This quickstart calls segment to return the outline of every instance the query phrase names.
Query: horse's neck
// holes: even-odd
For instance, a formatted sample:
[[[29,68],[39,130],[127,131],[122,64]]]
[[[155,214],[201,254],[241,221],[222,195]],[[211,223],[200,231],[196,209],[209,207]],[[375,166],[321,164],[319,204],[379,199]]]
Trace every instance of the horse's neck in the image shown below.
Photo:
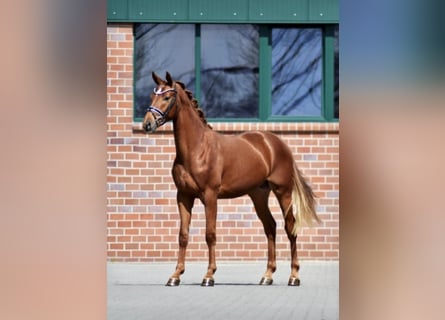
[[[189,157],[193,157],[194,151],[199,149],[205,133],[209,129],[200,118],[191,105],[187,104],[181,106],[178,111],[176,118],[173,123],[176,148],[177,155],[184,159],[184,160]]]

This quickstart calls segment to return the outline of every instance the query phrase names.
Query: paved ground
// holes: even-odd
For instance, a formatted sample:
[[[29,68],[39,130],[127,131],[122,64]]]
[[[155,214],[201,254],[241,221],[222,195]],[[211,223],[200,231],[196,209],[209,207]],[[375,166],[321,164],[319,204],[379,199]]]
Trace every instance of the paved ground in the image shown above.
[[[339,304],[338,282],[339,262],[316,262],[302,261],[300,271],[301,287],[288,287],[287,283],[290,269],[289,262],[278,262],[278,268],[274,275],[274,285],[266,287],[257,285],[266,267],[266,262],[219,262],[215,278],[215,287],[200,287],[201,280],[206,270],[207,263],[188,262],[179,287],[166,287],[165,284],[175,267],[175,263],[150,263],[144,264],[108,263],[108,320],[156,319],[211,319],[237,320],[246,319],[298,319],[331,320],[339,318],[338,304]]]

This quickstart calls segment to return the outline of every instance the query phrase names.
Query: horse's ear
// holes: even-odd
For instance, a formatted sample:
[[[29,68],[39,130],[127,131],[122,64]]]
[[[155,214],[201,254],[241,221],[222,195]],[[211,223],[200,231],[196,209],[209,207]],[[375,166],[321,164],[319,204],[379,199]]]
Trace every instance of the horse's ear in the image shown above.
[[[173,80],[169,72],[166,72],[166,75],[167,85],[171,87],[173,84]]]
[[[157,85],[159,85],[164,82],[153,70],[152,75],[152,77],[154,81]]]

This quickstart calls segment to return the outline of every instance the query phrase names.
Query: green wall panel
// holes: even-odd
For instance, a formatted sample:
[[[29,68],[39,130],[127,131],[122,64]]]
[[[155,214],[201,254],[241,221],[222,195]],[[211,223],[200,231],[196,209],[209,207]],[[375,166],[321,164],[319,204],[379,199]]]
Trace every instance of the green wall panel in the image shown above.
[[[338,0],[311,0],[309,3],[309,20],[314,21],[338,21],[339,15]]]
[[[107,14],[108,20],[121,19],[128,19],[127,0],[108,0],[107,3]]]
[[[197,23],[201,22],[244,23],[338,23],[339,17],[339,0],[333,0],[161,0],[107,0],[107,16],[108,22],[176,22]]]
[[[248,18],[248,1],[244,0],[226,0],[222,1],[196,0],[189,0],[190,10],[190,17],[192,20],[201,21],[246,21]]]
[[[249,7],[249,19],[255,21],[265,21],[288,22],[294,22],[304,20],[304,21],[308,20],[308,4],[307,0],[303,1],[289,0],[250,0]]]
[[[156,1],[138,0],[129,1],[129,18],[136,21],[180,21],[188,19],[188,7],[187,9],[188,1],[168,0]]]

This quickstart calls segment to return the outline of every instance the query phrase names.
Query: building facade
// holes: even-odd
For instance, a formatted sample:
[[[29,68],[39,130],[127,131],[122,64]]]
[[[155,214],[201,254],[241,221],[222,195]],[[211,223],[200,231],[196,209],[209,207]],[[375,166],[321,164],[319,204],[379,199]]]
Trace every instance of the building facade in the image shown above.
[[[143,1],[109,0],[107,34],[107,195],[108,257],[110,261],[176,261],[178,245],[179,216],[176,205],[176,190],[170,173],[175,155],[172,124],[168,122],[154,134],[146,135],[141,129],[141,119],[154,86],[150,71],[154,71],[163,77],[166,71],[193,91],[214,130],[228,135],[250,130],[266,130],[274,132],[288,144],[300,169],[308,179],[317,197],[317,211],[324,224],[314,228],[303,228],[297,239],[299,259],[334,260],[339,258],[339,159],[338,86],[338,2],[330,0],[308,1],[204,1],[200,0]],[[250,199],[246,196],[237,199],[219,200],[216,255],[219,260],[262,260],[267,258],[267,244],[262,225],[257,217]],[[204,208],[197,199],[193,210],[187,260],[207,260]],[[272,194],[269,203],[277,225],[277,259],[290,260],[290,250],[281,212]]]

